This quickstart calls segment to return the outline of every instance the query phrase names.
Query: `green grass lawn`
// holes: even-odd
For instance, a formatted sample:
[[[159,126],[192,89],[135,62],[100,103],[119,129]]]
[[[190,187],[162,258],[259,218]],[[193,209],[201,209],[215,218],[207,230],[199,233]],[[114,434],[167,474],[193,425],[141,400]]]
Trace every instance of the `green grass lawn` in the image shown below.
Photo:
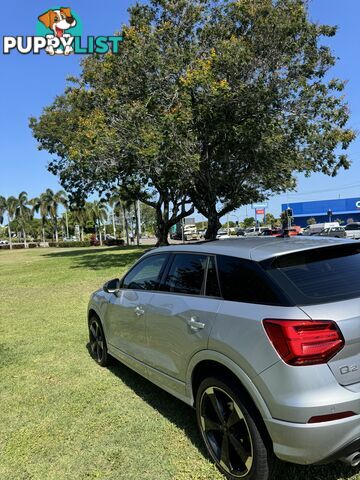
[[[196,427],[194,411],[117,362],[109,370],[98,367],[87,352],[86,308],[90,293],[106,281],[119,275],[138,258],[142,250],[133,248],[123,249],[103,248],[99,249],[41,249],[0,253],[0,480],[22,479],[57,480],[67,479],[186,480],[218,480],[222,478],[204,453]],[[300,467],[282,463],[277,471],[276,480],[321,480],[360,479],[359,470],[352,470],[340,463],[324,467]]]

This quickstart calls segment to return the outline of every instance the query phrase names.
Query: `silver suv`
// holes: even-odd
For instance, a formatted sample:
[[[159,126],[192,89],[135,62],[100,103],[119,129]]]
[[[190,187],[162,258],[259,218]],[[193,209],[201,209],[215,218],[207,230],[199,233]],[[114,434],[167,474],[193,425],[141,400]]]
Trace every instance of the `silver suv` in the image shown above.
[[[121,280],[112,280],[91,296],[88,312],[90,347],[94,359],[104,367],[112,356],[196,409],[198,425],[207,450],[219,469],[228,479],[265,480],[270,477],[275,458],[301,464],[325,463],[339,458],[351,465],[360,464],[360,241],[315,237],[270,238],[259,237],[234,239],[158,248],[146,253]]]

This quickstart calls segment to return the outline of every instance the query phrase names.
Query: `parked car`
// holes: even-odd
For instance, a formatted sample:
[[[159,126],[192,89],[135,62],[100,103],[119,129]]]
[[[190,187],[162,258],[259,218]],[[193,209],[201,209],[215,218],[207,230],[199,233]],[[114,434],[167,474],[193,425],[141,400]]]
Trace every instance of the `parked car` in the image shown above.
[[[327,222],[323,223],[320,223],[309,225],[303,229],[303,235],[308,235],[310,236],[318,234],[323,230],[327,228],[335,227],[339,227],[340,226],[339,222]]]
[[[235,230],[236,236],[245,236],[245,230],[241,228],[238,228]]]
[[[340,227],[332,227],[323,229],[318,235],[321,236],[333,237],[338,238],[346,238],[347,236],[344,227],[338,226]]]
[[[9,245],[9,241],[7,240],[0,240],[0,245],[5,245],[3,246],[8,245]]]
[[[354,223],[347,224],[345,227],[346,236],[347,238],[356,239],[360,239],[360,222],[352,222]]]
[[[260,235],[261,236],[278,236],[282,234],[282,230],[280,229],[272,229],[268,228],[268,229],[263,230]]]
[[[217,239],[224,238],[224,237],[229,238],[231,237],[228,235],[226,230],[219,230],[216,236]]]
[[[271,465],[276,457],[286,461],[301,464],[325,463],[339,458],[351,465],[360,464],[360,337],[359,333],[360,263],[360,242],[320,237],[268,238],[264,237],[225,240],[189,245],[175,245],[150,250],[120,279],[111,280],[91,296],[88,309],[89,343],[92,356],[99,365],[105,366],[113,356],[173,395],[195,408],[198,425],[207,451],[219,469],[228,479],[267,480],[270,476]]]
[[[262,232],[272,227],[268,226],[263,226],[261,227],[257,226],[253,226],[255,227],[250,227],[245,229],[245,236],[249,237],[250,236],[259,236]]]

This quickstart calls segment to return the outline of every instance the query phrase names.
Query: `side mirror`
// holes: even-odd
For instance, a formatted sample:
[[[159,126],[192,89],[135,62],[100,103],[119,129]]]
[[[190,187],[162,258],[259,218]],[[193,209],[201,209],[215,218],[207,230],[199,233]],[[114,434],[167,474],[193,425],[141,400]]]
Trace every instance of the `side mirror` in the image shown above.
[[[106,293],[111,293],[115,294],[120,288],[120,281],[118,278],[109,281],[104,284],[103,289]]]

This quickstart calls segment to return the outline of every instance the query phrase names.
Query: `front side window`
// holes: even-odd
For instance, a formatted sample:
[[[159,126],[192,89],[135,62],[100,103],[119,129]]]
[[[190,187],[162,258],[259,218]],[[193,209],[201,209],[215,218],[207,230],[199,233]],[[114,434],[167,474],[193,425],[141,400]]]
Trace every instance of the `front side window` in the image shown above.
[[[261,270],[261,268],[254,262],[239,258],[220,255],[217,258],[217,262],[222,295],[225,300],[249,303],[261,304],[280,305],[282,302]]]
[[[139,262],[125,277],[122,284],[122,288],[126,289],[143,290],[157,290],[161,278],[161,274],[167,258],[168,258],[168,254],[159,254],[150,256]]]
[[[171,266],[166,278],[163,290],[170,292],[197,295],[201,295],[202,290],[207,261],[207,255],[187,254],[180,253],[175,255]]]

